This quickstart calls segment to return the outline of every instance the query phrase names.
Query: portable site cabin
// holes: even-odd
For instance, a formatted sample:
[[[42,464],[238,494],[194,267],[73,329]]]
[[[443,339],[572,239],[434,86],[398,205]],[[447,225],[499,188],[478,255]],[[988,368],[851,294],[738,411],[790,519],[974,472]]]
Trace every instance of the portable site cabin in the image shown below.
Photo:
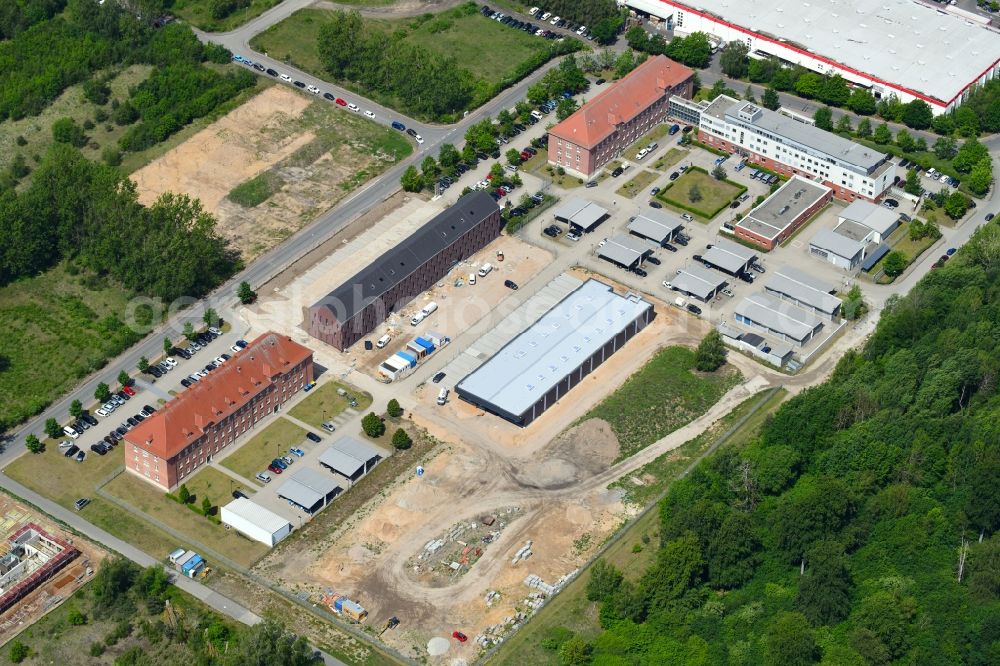
[[[433,351],[433,346],[426,346],[420,342],[420,337],[407,343],[406,347],[406,351],[413,354],[418,358],[423,358]],[[426,345],[430,345],[430,343],[426,343]]]
[[[425,355],[428,355],[435,351],[435,345],[429,340],[423,337],[418,337],[413,341],[424,350]]]
[[[171,552],[168,558],[171,564],[176,564],[179,559],[187,552],[185,548],[179,548],[172,552]]]
[[[415,368],[417,364],[417,357],[413,354],[409,352],[404,351],[396,352],[396,356],[402,359],[407,363],[410,368]]]
[[[361,605],[351,600],[344,597],[338,597],[334,603],[334,610],[342,613],[349,618],[357,622],[361,622],[367,617],[368,613]]]
[[[437,331],[427,331],[422,337],[432,343],[436,348],[440,348],[450,343],[450,338],[443,334]]]
[[[197,574],[205,565],[204,559],[199,555],[196,554],[185,563],[181,570],[183,575],[190,578],[194,578]]]
[[[193,551],[187,550],[181,555],[172,559],[172,562],[178,571],[183,571],[184,565],[198,555]]]

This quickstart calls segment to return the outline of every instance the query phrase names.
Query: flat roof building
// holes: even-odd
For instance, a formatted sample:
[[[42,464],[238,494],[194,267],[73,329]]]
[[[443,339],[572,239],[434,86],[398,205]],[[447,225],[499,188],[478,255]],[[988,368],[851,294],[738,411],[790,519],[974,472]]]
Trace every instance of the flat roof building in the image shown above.
[[[822,229],[811,238],[809,245],[809,251],[811,255],[825,260],[845,270],[854,270],[864,259],[866,244],[858,240],[853,239],[829,229]]]
[[[900,214],[894,210],[881,205],[875,205],[866,201],[858,200],[847,206],[838,216],[838,227],[834,230],[865,243],[883,243],[900,224]]]
[[[842,304],[841,300],[831,293],[835,291],[832,286],[794,268],[784,267],[775,270],[771,277],[765,285],[765,290],[781,299],[789,301],[805,309],[832,319],[839,313]]]
[[[618,234],[608,239],[597,251],[597,256],[625,269],[631,269],[636,267],[647,257],[652,253],[652,249],[647,242],[628,235]]]
[[[261,335],[219,367],[168,402],[125,435],[124,462],[127,471],[169,492],[266,416],[279,410],[281,405],[313,379],[313,351],[284,336],[271,332]]]
[[[504,346],[488,360],[456,384],[455,393],[462,399],[522,427],[531,423],[644,328],[654,317],[653,305],[634,294],[619,295],[608,285],[590,278],[561,300]]]
[[[662,246],[672,241],[677,234],[683,229],[683,224],[680,218],[657,210],[652,210],[639,214],[628,223],[627,228],[630,233],[658,244]]]
[[[273,546],[291,533],[292,526],[289,521],[246,498],[238,498],[220,508],[220,517],[222,524],[229,526],[251,539],[263,543],[269,547]]]
[[[587,201],[579,197],[571,196],[557,207],[554,213],[554,220],[565,222],[578,231],[589,232],[609,216],[609,211],[596,203]]]
[[[769,251],[785,241],[832,199],[832,189],[799,176],[794,176],[758,206],[749,212],[743,219],[736,223],[734,232],[736,236]]]
[[[627,147],[665,119],[669,97],[675,95],[689,99],[693,92],[693,70],[662,55],[650,57],[617,82],[612,83],[573,114],[551,129],[548,154],[548,161],[579,177],[588,178],[620,154]]]
[[[738,41],[746,43],[753,58],[772,56],[783,62],[801,66],[824,75],[839,75],[853,85],[869,89],[877,99],[895,96],[905,103],[920,98],[937,114],[955,109],[975,86],[995,77],[1000,69],[1000,43],[995,32],[950,7],[942,8],[909,0],[884,0],[874,3],[863,0],[838,0],[834,2],[733,2],[729,0],[623,0],[626,5],[640,12],[664,19],[666,28],[685,35],[700,31],[726,42]]]
[[[770,110],[753,102],[734,99],[726,95],[719,95],[710,104],[696,103],[680,98],[671,99],[671,114],[697,119],[699,140],[713,148],[742,155],[750,162],[789,178],[798,175],[829,187],[838,199],[853,201],[857,199],[877,201],[892,187],[896,168],[888,155],[812,125]]]
[[[726,280],[717,273],[709,270],[699,265],[695,264],[679,270],[675,276],[665,283],[668,288],[683,293],[688,296],[706,302],[715,297],[727,284]]]
[[[800,345],[804,344],[823,328],[823,319],[811,313],[767,293],[756,293],[744,298],[735,310],[735,318],[737,322],[750,326],[762,328],[786,341],[790,340]]]
[[[340,474],[353,482],[357,480],[372,469],[382,457],[382,451],[374,446],[346,435],[336,439],[318,459],[321,464]]]
[[[311,306],[306,315],[306,328],[312,336],[343,351],[373,330],[393,312],[400,309],[447,274],[454,265],[468,258],[498,237],[503,227],[499,208],[494,200],[484,192],[472,192],[416,230],[408,238],[392,247],[377,259]]]
[[[703,256],[704,262],[728,274],[733,276],[750,271],[750,267],[758,258],[757,253],[750,249],[728,240],[719,238],[713,242],[712,247],[705,252]]]

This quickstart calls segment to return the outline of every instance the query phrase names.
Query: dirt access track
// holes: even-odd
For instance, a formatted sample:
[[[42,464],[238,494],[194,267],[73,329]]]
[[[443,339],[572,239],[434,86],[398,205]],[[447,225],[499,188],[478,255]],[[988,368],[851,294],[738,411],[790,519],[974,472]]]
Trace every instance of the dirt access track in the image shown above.
[[[268,88],[132,175],[142,202],[148,205],[165,192],[183,193],[200,200],[204,208],[218,218],[218,229],[248,261],[273,247],[395,161],[395,156],[383,154],[376,144],[379,132],[389,132],[329,103],[276,84]],[[225,198],[234,187],[267,172],[275,193],[257,206],[246,208]]]

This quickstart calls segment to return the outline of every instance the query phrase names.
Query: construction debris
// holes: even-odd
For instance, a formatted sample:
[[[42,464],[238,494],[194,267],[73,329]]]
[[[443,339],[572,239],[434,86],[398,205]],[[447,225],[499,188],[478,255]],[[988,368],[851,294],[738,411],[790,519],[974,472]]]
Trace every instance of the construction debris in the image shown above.
[[[511,561],[511,565],[516,565],[520,561],[528,559],[532,555],[531,546],[534,541],[528,540],[524,546],[516,552]]]
[[[475,521],[464,521],[454,525],[444,534],[427,542],[421,551],[407,562],[407,569],[418,579],[430,584],[447,582],[469,570],[483,555],[486,547],[498,540],[508,523],[522,513],[521,507],[509,507]]]

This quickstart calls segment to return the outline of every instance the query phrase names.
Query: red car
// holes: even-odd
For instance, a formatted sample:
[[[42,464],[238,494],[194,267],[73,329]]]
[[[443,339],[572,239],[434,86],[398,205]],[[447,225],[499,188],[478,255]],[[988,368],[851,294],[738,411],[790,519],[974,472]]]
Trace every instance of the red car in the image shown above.
[[[338,105],[342,106],[346,106],[348,104],[347,103],[344,99],[340,98],[336,98],[335,103]]]
[[[467,637],[464,633],[457,631],[453,631],[452,636],[458,641],[463,643],[467,641]]]
[[[520,156],[524,161],[529,160],[532,155],[526,151],[521,151]]]
[[[276,466],[277,465],[270,464],[267,469],[271,472],[277,475],[279,475],[283,472],[281,468]]]
[[[126,393],[126,394],[130,396],[134,396],[136,395],[136,391],[134,389],[129,386],[123,386],[122,391]]]
[[[502,189],[504,188],[498,188],[495,190],[495,194],[501,198],[506,195],[506,192]]]

